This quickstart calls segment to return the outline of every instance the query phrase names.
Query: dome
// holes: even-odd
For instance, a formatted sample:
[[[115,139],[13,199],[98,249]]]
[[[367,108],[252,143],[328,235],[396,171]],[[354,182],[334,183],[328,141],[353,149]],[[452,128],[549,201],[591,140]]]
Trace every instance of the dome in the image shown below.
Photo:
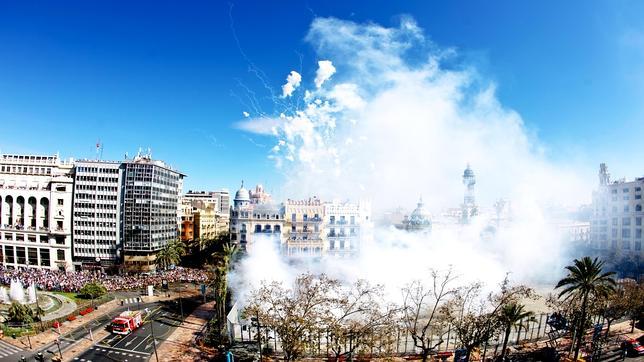
[[[417,208],[413,210],[413,211],[409,217],[409,223],[412,225],[422,226],[431,224],[431,217],[428,211],[425,209],[424,204],[421,197],[417,205]]]
[[[474,173],[471,168],[469,163],[464,171],[463,178],[470,178],[474,177]]]
[[[248,201],[250,200],[250,196],[249,191],[244,188],[243,181],[242,182],[240,189],[236,192],[234,200],[237,201]]]

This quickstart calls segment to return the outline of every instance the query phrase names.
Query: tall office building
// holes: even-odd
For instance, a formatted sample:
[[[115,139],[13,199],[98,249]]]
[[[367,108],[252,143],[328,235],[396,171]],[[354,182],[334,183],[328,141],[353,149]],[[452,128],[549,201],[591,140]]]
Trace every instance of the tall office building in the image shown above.
[[[121,193],[122,173],[121,162],[117,162],[90,160],[80,160],[75,163],[74,174],[73,235],[75,269],[80,270],[113,268],[120,264],[122,248],[121,241]]]
[[[599,187],[593,194],[592,214],[590,228],[591,244],[594,249],[601,251],[611,251],[623,256],[643,256],[642,245],[642,220],[644,216],[642,195],[644,186],[644,177],[639,177],[632,181],[621,180],[611,181],[605,164],[600,164]]]
[[[28,155],[0,155],[0,243],[1,261],[6,268],[24,268],[28,267],[47,269],[72,270],[72,188],[73,184],[72,171],[73,160],[66,162],[61,160],[58,156]]]
[[[161,161],[153,160],[149,156],[138,156],[132,160],[126,160],[123,164],[123,206],[122,227],[124,250],[124,266],[127,271],[136,271],[147,272],[156,270],[156,253],[160,250],[171,240],[176,239],[178,235],[177,222],[179,217],[178,208],[182,182],[184,175],[171,168]]]
[[[230,213],[230,195],[228,190],[226,189],[221,189],[223,190],[216,191],[212,193],[214,197],[216,197],[218,200],[219,209],[219,213],[223,215],[229,215]]]

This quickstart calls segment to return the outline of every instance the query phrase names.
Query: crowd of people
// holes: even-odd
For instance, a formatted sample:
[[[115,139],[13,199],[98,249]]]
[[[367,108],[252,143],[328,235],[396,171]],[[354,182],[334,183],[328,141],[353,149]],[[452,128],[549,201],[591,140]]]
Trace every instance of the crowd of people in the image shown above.
[[[0,265],[0,284],[7,285],[13,280],[19,280],[24,287],[34,283],[40,290],[71,292],[77,292],[86,284],[90,282],[98,282],[105,286],[108,291],[142,289],[149,285],[160,286],[165,279],[169,283],[181,282],[196,283],[204,283],[207,279],[206,273],[202,270],[178,267],[172,270],[159,272],[153,275],[142,274],[129,276],[118,275],[110,276],[96,272],[85,271],[81,272],[68,272],[43,269],[7,269]]]

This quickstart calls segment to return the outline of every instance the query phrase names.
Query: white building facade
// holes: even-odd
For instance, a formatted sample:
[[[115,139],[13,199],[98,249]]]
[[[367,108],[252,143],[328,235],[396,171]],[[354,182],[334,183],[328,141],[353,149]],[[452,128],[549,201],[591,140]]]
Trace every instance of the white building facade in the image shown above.
[[[241,246],[242,250],[251,251],[255,242],[260,240],[271,242],[275,248],[281,249],[284,244],[284,239],[285,209],[283,204],[275,204],[271,202],[270,198],[264,198],[262,203],[255,203],[251,202],[251,193],[242,185],[240,189],[236,192],[230,214],[230,241]]]
[[[361,241],[365,241],[372,238],[373,224],[371,218],[371,208],[368,202],[363,201],[356,203],[335,201],[324,203],[324,224],[326,231],[326,237],[324,250],[326,255],[331,256],[349,256],[359,252],[361,245]]]
[[[0,155],[0,249],[4,266],[10,268],[37,268],[57,270],[73,270],[72,261],[72,204],[73,184],[72,171],[73,160],[63,162],[58,156],[30,155]]]
[[[120,263],[122,250],[121,237],[121,196],[122,171],[121,162],[82,160],[75,163],[74,172],[73,228],[74,262],[75,269],[80,270],[114,267]]]
[[[643,256],[642,246],[643,236],[642,236],[644,213],[643,209],[644,203],[643,198],[644,176],[631,181],[620,180],[611,182],[605,164],[601,164],[599,175],[600,184],[598,190],[593,193],[592,215],[590,227],[591,244],[594,249],[601,251],[609,250],[623,256]]]

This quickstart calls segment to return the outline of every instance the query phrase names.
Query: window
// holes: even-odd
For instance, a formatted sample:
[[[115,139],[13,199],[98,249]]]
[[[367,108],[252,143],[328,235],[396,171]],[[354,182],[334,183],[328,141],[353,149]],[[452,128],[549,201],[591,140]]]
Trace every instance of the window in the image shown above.
[[[614,190],[611,190],[612,195],[613,194],[617,194],[617,190],[616,189],[612,189]]]
[[[622,229],[622,238],[630,238],[631,236],[631,230],[629,229]]]
[[[618,224],[618,219],[616,218],[612,218],[612,224],[613,226],[617,226]]]
[[[630,241],[625,240],[625,241],[622,242],[622,248],[625,250],[630,250]]]
[[[630,223],[631,219],[629,218],[623,218],[622,221],[622,225],[625,226],[630,226],[631,222]]]
[[[629,189],[628,188],[624,188],[623,191],[623,193],[628,193],[629,191]]]
[[[635,232],[635,238],[637,239],[641,239],[642,237],[642,229],[636,229]]]
[[[636,226],[641,226],[642,224],[642,217],[636,217],[635,219],[636,223],[635,221]]]
[[[629,205],[624,205],[623,210],[625,213],[629,212]]]
[[[612,237],[615,238],[617,237],[618,230],[616,229],[612,229],[611,232]]]
[[[640,212],[642,211],[642,207],[641,204],[637,204],[635,207],[635,211]]]
[[[330,216],[330,224],[335,224],[335,216]]]
[[[62,199],[57,199],[57,204],[60,206],[64,205],[64,200]]]
[[[57,260],[60,261],[66,260],[65,259],[65,251],[63,250],[57,250]]]
[[[641,243],[640,241],[636,241],[634,244],[634,249],[638,251],[641,250]]]
[[[634,198],[639,200],[640,198],[641,200],[642,195],[638,194],[637,193],[634,197]]]
[[[4,249],[4,254],[5,262],[8,263],[12,264],[15,263],[14,254],[14,247],[12,246],[5,246]]]
[[[618,248],[617,247],[617,242],[616,240],[612,240],[611,243],[611,247],[614,249]]]
[[[296,220],[296,214],[294,213],[293,212],[291,218],[294,223]]]

